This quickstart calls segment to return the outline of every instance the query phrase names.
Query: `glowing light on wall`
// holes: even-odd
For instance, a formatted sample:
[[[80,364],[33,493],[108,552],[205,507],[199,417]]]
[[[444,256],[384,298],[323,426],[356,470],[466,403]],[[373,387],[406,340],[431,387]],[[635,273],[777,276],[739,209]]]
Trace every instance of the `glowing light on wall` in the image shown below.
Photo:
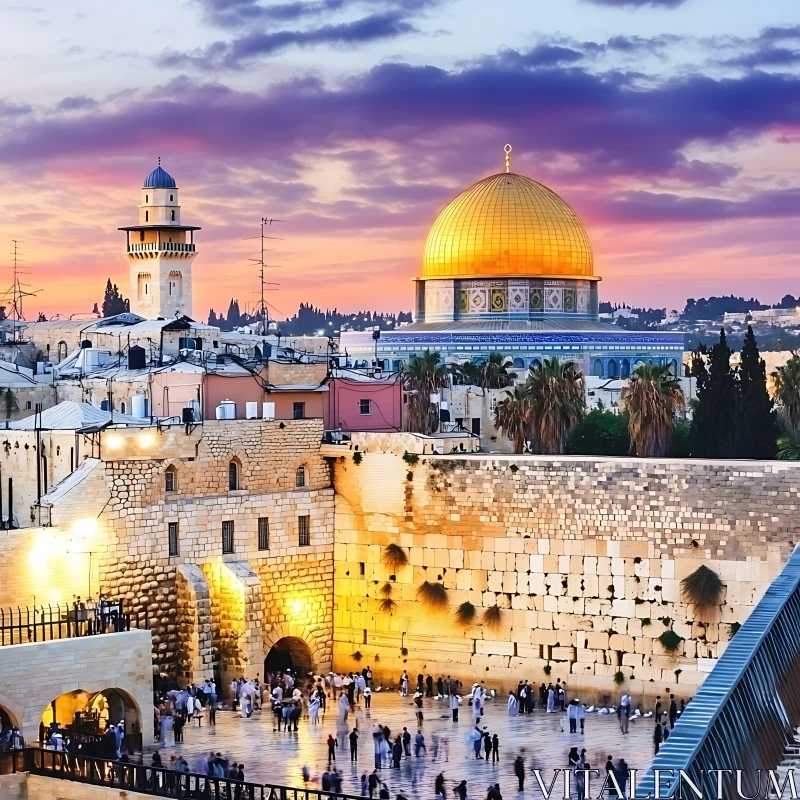
[[[104,439],[106,447],[110,450],[118,450],[122,448],[124,444],[124,438],[121,434],[117,433],[111,433]]]
[[[143,449],[150,449],[156,445],[157,437],[153,431],[146,430],[140,433],[137,439],[138,445]]]
[[[292,610],[295,614],[299,614],[303,611],[304,605],[302,601],[298,599],[292,603]]]

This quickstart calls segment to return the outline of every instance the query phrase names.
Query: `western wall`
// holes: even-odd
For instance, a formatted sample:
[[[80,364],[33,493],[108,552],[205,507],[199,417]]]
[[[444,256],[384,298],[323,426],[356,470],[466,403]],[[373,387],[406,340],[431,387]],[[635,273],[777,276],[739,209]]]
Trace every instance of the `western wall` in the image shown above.
[[[649,461],[617,458],[469,455],[465,456],[406,455],[391,437],[374,436],[360,441],[360,464],[349,454],[334,460],[335,516],[334,667],[343,671],[370,665],[379,685],[395,684],[401,672],[458,676],[468,687],[475,680],[506,690],[524,678],[535,684],[561,679],[588,700],[612,695],[620,671],[633,695],[663,694],[668,686],[689,697],[789,556],[800,529],[799,467],[785,462]],[[725,590],[717,608],[696,609],[682,600],[681,581],[704,563],[721,577]],[[442,583],[447,591],[447,609],[436,611],[417,597],[424,581]],[[394,574],[382,561],[385,546],[400,544],[409,561]],[[462,602],[475,606],[475,620],[462,626],[454,616]],[[658,639],[669,628],[681,638],[677,651],[667,652]],[[484,611],[498,605],[500,621],[484,621]],[[379,607],[387,595],[396,604],[390,612]]]

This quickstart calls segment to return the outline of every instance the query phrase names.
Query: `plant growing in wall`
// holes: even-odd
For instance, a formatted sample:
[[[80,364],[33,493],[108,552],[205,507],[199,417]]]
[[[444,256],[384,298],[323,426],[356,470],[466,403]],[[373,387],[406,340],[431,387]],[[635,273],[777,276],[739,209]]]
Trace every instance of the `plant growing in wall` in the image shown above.
[[[375,662],[379,662],[380,660],[380,654],[378,653],[377,652],[374,656],[373,661]]]
[[[357,650],[352,655],[352,659],[357,662],[361,661],[362,659],[362,654],[361,652]]]
[[[401,655],[405,657],[408,656],[408,648],[404,647],[401,647],[400,649]]]
[[[409,482],[413,481],[414,474],[413,471],[409,470],[406,474],[406,480]]]
[[[681,581],[681,592],[684,600],[698,609],[707,609],[721,604],[724,586],[720,576],[713,570],[704,565],[700,565],[695,571]]]
[[[471,624],[475,620],[477,613],[475,606],[467,600],[459,605],[455,613],[456,620],[458,624],[465,627]]]
[[[548,676],[551,674],[552,669],[551,665],[548,664],[543,667],[544,674]]]
[[[621,686],[625,681],[625,677],[622,671],[618,671],[614,674],[613,679],[614,683],[618,686]]]
[[[503,613],[501,608],[496,604],[484,610],[482,617],[484,625],[489,629],[494,630],[500,627],[502,620]]]
[[[741,623],[737,622],[732,622],[729,627],[730,632],[730,636],[732,639],[741,628]]]
[[[402,567],[408,565],[408,557],[404,549],[400,546],[391,542],[384,549],[381,556],[382,563],[389,569],[392,574],[396,574]]]
[[[408,453],[404,453],[403,459],[408,465],[412,467],[418,464],[419,460],[419,456],[416,454]]]
[[[417,599],[430,611],[442,611],[446,609],[448,605],[448,593],[443,584],[436,582],[425,581],[418,587],[416,595]]]
[[[651,619],[649,618],[643,618],[641,622],[643,627],[651,625]]]
[[[674,654],[678,649],[683,640],[677,633],[670,629],[663,632],[658,638],[658,640],[667,653]]]
[[[359,451],[355,451],[353,454],[353,463],[357,466],[361,464],[363,459],[363,454]]]
[[[379,610],[382,612],[391,614],[396,607],[396,603],[392,598],[393,585],[389,582],[385,582],[380,591],[382,598],[379,602]]]

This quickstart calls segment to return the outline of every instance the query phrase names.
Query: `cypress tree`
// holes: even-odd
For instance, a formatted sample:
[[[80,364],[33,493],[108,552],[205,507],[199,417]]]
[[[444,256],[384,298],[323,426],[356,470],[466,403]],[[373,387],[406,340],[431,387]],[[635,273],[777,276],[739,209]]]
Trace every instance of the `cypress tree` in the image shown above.
[[[736,456],[740,458],[753,459],[769,459],[775,457],[778,432],[772,401],[766,387],[766,373],[765,362],[761,359],[752,327],[748,326],[741,352],[741,360],[738,377],[738,398],[736,418]]]
[[[737,382],[730,364],[731,351],[726,340],[724,329],[721,329],[719,342],[713,346],[709,355],[707,368],[704,364],[697,378],[697,399],[692,422],[692,456],[704,458],[729,458],[735,455],[735,432],[737,397]]]

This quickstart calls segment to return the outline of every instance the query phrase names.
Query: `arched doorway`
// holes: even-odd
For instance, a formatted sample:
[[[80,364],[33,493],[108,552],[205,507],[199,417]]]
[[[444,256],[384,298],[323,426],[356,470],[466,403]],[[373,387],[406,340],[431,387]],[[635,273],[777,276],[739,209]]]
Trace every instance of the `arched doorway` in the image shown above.
[[[265,659],[264,666],[265,674],[269,672],[278,672],[290,670],[297,675],[305,675],[314,671],[314,666],[311,652],[307,644],[301,639],[297,637],[285,637],[278,640],[270,649]]]
[[[107,725],[122,726],[125,736],[125,749],[129,752],[141,751],[142,744],[142,719],[140,711],[136,703],[128,693],[118,688],[109,688],[99,691],[77,690],[60,695],[48,704],[41,715],[39,727],[39,740],[48,737],[50,729],[56,726],[63,730],[67,730],[72,738],[89,748],[87,752],[97,745]]]
[[[4,732],[11,728],[18,726],[18,723],[16,719],[7,709],[0,705],[0,729]]]

